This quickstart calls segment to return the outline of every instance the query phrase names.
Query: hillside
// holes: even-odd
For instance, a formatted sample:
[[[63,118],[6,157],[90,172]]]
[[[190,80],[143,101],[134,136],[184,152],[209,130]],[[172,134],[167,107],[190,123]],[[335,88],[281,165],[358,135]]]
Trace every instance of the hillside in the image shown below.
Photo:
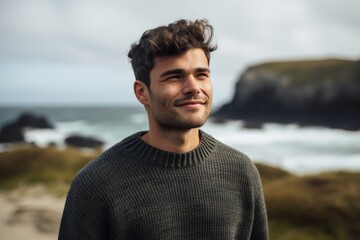
[[[218,120],[235,119],[241,119],[248,122],[262,123],[264,122],[295,123],[301,125],[325,126],[350,130],[360,130],[360,111],[358,111],[360,104],[360,60],[355,61],[336,59],[326,59],[324,60],[292,61],[270,62],[248,67],[241,75],[235,86],[235,93],[231,101],[225,104],[216,111],[212,116]]]

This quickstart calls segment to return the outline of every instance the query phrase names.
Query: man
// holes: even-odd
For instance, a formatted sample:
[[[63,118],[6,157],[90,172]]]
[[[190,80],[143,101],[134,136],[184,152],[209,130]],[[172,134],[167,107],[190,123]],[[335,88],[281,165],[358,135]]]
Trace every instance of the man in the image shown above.
[[[83,169],[74,180],[68,194],[61,224],[59,239],[225,239],[268,239],[267,217],[259,175],[253,163],[244,154],[225,145],[199,129],[206,121],[211,111],[212,95],[212,86],[209,67],[210,53],[217,48],[211,45],[212,35],[212,26],[205,20],[190,21],[180,20],[169,25],[153,29],[145,32],[138,43],[133,44],[129,54],[135,75],[134,91],[138,100],[146,108],[149,124],[149,130],[129,136],[102,154]]]

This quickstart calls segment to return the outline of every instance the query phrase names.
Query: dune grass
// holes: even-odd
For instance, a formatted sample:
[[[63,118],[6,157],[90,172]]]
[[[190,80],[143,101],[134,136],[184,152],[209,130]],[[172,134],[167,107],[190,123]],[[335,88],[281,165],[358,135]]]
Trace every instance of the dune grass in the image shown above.
[[[360,172],[332,172],[303,176],[297,176],[278,168],[271,167],[263,164],[257,164],[262,179],[268,214],[271,239],[280,240],[292,240],[353,239],[357,239],[360,234]],[[61,149],[53,148],[20,147],[0,154],[0,190],[9,190],[24,186],[35,184],[42,184],[51,192],[64,197],[73,178],[80,169],[102,151],[85,152],[74,148]]]
[[[264,165],[258,164],[258,168],[262,178],[270,225],[271,235],[271,239],[357,239],[360,234],[360,172],[330,172],[313,175],[298,176],[287,173],[283,170]],[[276,177],[270,178],[271,175]]]
[[[59,186],[64,186],[63,191],[59,194],[65,194],[69,185],[76,174],[79,170],[100,153],[100,151],[85,152],[79,149],[73,148],[59,149],[50,147],[48,148],[26,147],[19,147],[6,152],[0,153],[0,189],[4,190],[13,189],[23,185],[40,184],[46,186],[50,189],[59,189]]]

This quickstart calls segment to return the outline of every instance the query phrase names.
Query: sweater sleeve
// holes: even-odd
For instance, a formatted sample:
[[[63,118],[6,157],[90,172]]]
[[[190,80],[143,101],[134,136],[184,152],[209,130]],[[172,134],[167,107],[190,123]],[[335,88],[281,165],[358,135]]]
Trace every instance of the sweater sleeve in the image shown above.
[[[251,237],[251,239],[256,240],[267,240],[269,239],[269,235],[268,224],[267,214],[263,192],[260,176],[255,164],[253,164],[254,170],[254,186],[253,191],[254,195],[254,219]]]
[[[104,195],[101,191],[100,183],[98,185],[95,177],[95,179],[89,174],[82,172],[74,180],[68,193],[62,217],[58,240],[69,240],[73,239],[80,240],[85,239],[89,240],[102,239],[109,239],[109,224],[107,224],[106,203]]]

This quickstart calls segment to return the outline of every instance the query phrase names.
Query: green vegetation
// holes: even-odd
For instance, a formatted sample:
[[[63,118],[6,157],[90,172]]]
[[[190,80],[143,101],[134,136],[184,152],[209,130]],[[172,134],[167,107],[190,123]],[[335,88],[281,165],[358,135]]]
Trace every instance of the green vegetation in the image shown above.
[[[360,172],[331,172],[314,175],[298,176],[287,173],[283,170],[259,164],[257,165],[262,178],[270,224],[271,235],[271,239],[356,239],[360,234]]]
[[[297,61],[275,62],[266,63],[257,65],[249,68],[249,70],[260,70],[264,71],[280,76],[284,76],[289,79],[291,79],[291,83],[295,85],[302,85],[307,84],[311,82],[335,81],[348,79],[352,74],[355,81],[360,81],[359,74],[360,76],[360,61],[355,61],[336,59],[326,59],[324,60],[317,60]]]
[[[99,153],[99,151],[95,151],[87,153],[75,148],[59,149],[50,147],[46,149],[34,147],[18,147],[6,152],[0,153],[0,189],[4,190],[13,189],[19,186],[33,184],[43,184],[50,190],[62,191],[58,194],[65,194],[73,178],[79,170]]]
[[[335,172],[323,173],[315,175],[297,176],[280,169],[261,164],[257,164],[263,182],[264,192],[268,211],[271,240],[290,240],[357,239],[360,235],[360,172]],[[86,153],[78,149],[70,148],[62,150],[55,148],[20,147],[0,154],[0,190],[10,190],[22,186],[37,184],[43,184],[50,192],[64,196],[75,174],[86,164],[100,153],[100,151]]]

